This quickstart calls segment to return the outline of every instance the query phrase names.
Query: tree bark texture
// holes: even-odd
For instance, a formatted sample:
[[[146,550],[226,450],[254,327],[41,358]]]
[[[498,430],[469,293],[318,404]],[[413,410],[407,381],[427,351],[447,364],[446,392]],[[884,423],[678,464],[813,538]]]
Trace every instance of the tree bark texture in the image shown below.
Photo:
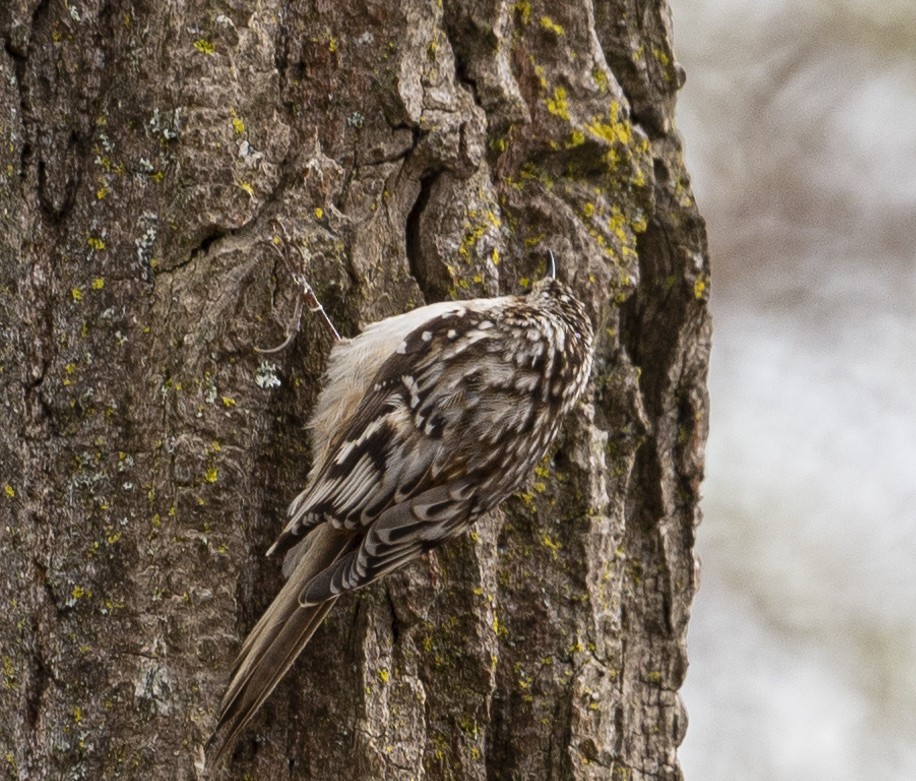
[[[672,114],[682,74],[673,57],[667,6],[646,0],[552,3],[475,0],[268,0],[254,4],[228,0],[8,0],[0,12],[0,535],[2,556],[0,768],[10,779],[612,779],[680,779],[676,751],[687,724],[677,692],[686,670],[685,633],[697,576],[693,550],[707,415],[705,380],[710,333],[705,233],[691,194]],[[307,421],[329,350],[328,336],[309,318],[288,351],[265,358],[252,348],[280,343],[298,291],[275,250],[304,252],[309,280],[343,334],[425,302],[522,290],[544,270],[543,248],[554,248],[566,277],[588,303],[600,338],[591,388],[530,485],[468,535],[369,589],[342,600],[247,732],[226,768],[204,769],[202,755],[238,644],[280,586],[279,562],[263,558],[309,468]]]

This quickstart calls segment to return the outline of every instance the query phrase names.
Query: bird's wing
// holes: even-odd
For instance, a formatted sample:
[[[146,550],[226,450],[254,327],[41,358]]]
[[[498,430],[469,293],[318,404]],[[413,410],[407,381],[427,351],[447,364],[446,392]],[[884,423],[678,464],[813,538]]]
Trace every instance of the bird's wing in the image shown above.
[[[467,476],[467,464],[473,460],[472,447],[455,447],[468,437],[460,429],[462,420],[471,413],[464,382],[485,357],[487,340],[491,335],[484,313],[448,312],[423,324],[406,336],[400,348],[383,363],[357,410],[330,445],[327,458],[306,490],[290,505],[290,521],[268,554],[289,552],[309,530],[324,521],[340,529],[356,530],[370,525],[388,509],[435,487],[448,486]]]
[[[475,505],[471,483],[461,480],[427,490],[393,505],[383,512],[372,524],[358,546],[336,560],[306,584],[300,593],[299,600],[301,605],[311,605],[334,599],[344,592],[362,587],[380,578],[464,529],[473,520]]]

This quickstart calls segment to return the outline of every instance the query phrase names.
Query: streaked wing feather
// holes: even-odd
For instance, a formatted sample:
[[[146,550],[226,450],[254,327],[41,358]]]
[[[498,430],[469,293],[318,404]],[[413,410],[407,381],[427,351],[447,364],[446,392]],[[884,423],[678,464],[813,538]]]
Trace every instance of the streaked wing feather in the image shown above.
[[[423,324],[404,339],[403,350],[392,355],[379,369],[374,382],[344,430],[332,441],[327,459],[310,485],[291,505],[289,522],[269,554],[284,552],[294,545],[296,539],[317,524],[326,521],[339,527],[352,529],[372,523],[392,501],[399,501],[437,483],[431,468],[441,460],[445,449],[443,435],[446,420],[460,416],[454,386],[439,387],[443,351],[466,352],[469,371],[481,357],[488,332],[482,331],[479,337],[458,343],[451,342],[454,320],[446,314]],[[453,451],[449,464],[454,468],[459,460]],[[389,457],[393,446],[397,449],[396,458]]]
[[[387,509],[369,528],[359,547],[337,560],[304,586],[299,601],[304,605],[319,603],[337,596],[344,591],[360,588],[384,576],[442,541],[462,531],[474,518],[474,504],[472,499],[463,495],[466,491],[465,483],[458,481],[452,485],[438,486]]]

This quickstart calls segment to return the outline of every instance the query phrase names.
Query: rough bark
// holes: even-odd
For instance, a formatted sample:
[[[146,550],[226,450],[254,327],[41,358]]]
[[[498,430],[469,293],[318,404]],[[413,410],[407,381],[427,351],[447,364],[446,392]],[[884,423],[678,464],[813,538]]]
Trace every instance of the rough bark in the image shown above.
[[[686,720],[677,693],[686,669],[685,631],[696,580],[693,551],[707,414],[704,384],[709,342],[705,240],[673,126],[674,95],[682,77],[672,54],[668,10],[660,2],[333,1],[188,2],[9,0],[0,11],[0,496],[2,569],[0,766],[7,778],[202,778],[202,752],[238,644],[279,586],[278,563],[263,558],[308,470],[307,420],[330,345],[310,320],[289,350],[266,361],[252,349],[280,342],[296,291],[270,246],[282,225],[309,256],[308,276],[342,332],[427,301],[519,290],[544,268],[537,249],[551,245],[592,312],[601,339],[591,389],[530,488],[439,554],[341,602],[249,730],[221,778],[368,779],[675,779]]]

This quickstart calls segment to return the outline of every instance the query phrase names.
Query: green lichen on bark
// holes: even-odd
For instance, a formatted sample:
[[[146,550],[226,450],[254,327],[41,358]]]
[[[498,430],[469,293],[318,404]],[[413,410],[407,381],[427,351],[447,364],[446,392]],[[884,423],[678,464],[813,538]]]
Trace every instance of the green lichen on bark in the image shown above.
[[[543,269],[542,248],[552,247],[592,313],[599,336],[597,367],[588,394],[526,489],[465,538],[339,605],[242,740],[234,764],[211,778],[260,777],[384,779],[679,778],[675,752],[686,725],[677,693],[686,665],[683,635],[696,582],[692,549],[706,420],[705,375],[709,334],[705,241],[672,123],[678,71],[664,5],[489,3],[323,4],[300,2],[140,7],[129,2],[57,4],[14,0],[0,18],[0,393],[0,549],[3,555],[2,659],[0,747],[8,778],[203,778],[202,753],[237,646],[280,584],[277,563],[262,558],[309,469],[307,421],[330,345],[313,321],[267,370],[253,347],[278,343],[297,294],[274,248],[303,248],[311,282],[342,332],[429,301],[523,290]]]

